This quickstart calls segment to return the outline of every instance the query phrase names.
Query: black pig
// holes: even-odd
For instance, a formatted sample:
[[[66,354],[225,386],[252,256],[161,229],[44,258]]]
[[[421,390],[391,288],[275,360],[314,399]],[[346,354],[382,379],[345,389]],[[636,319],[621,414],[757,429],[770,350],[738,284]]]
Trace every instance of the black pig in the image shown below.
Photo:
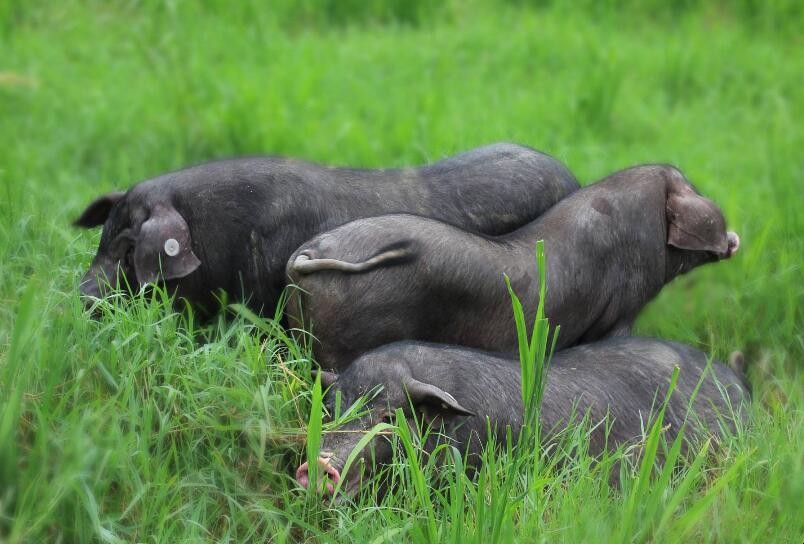
[[[738,235],[726,232],[723,215],[714,203],[700,196],[676,168],[658,165],[629,168],[571,194],[530,224],[498,238],[474,234],[432,219],[402,214],[357,220],[318,236],[297,249],[288,262],[288,278],[300,288],[300,295],[292,297],[289,314],[294,324],[312,327],[316,360],[325,368],[340,369],[363,352],[396,340],[413,339],[466,346],[495,351],[513,351],[518,345],[510,301],[503,278],[505,272],[525,305],[525,316],[533,316],[540,294],[533,246],[543,238],[548,262],[546,314],[561,327],[558,348],[629,333],[638,312],[674,277],[702,264],[730,257],[740,247]]]
[[[328,167],[294,159],[273,157],[227,160],[192,167],[139,183],[127,192],[109,193],[92,202],[74,224],[88,228],[104,225],[98,251],[80,286],[83,295],[102,296],[106,281],[115,289],[161,281],[201,309],[215,309],[214,291],[221,289],[234,299],[245,299],[254,310],[272,314],[285,281],[285,265],[292,252],[311,236],[357,218],[404,211],[436,218],[469,230],[489,234],[502,234],[529,222],[579,186],[573,176],[559,161],[527,147],[502,143],[482,147],[427,166],[392,170],[353,169]]]
[[[665,399],[673,369],[680,368],[677,386],[668,403],[663,422],[668,443],[672,442],[686,421],[685,444],[711,434],[718,437],[724,428],[732,430],[743,415],[742,404],[750,398],[742,376],[715,360],[706,374],[707,355],[686,345],[651,338],[614,338],[557,352],[548,368],[545,390],[539,416],[546,443],[569,424],[580,420],[588,410],[592,426],[608,417],[609,425],[596,425],[591,432],[589,450],[592,456],[641,439],[644,426]],[[467,467],[477,468],[481,449],[487,443],[487,417],[496,433],[494,438],[504,443],[508,426],[516,439],[523,423],[519,361],[510,356],[451,346],[407,341],[388,345],[363,355],[340,374],[321,371],[322,384],[329,386],[324,404],[332,414],[337,391],[341,394],[341,407],[347,408],[360,397],[383,387],[365,406],[365,412],[339,430],[348,432],[324,433],[318,462],[329,493],[340,480],[345,461],[365,431],[382,421],[392,422],[395,409],[401,408],[412,421],[412,409],[420,422],[435,428],[423,445],[430,453],[444,436],[461,452],[468,452]],[[341,488],[348,496],[356,494],[361,479],[371,475],[371,470],[391,461],[392,451],[388,438],[378,434],[351,467]],[[309,486],[309,468],[306,462],[296,470],[297,481],[305,487]],[[700,381],[701,385],[689,411],[689,401]]]

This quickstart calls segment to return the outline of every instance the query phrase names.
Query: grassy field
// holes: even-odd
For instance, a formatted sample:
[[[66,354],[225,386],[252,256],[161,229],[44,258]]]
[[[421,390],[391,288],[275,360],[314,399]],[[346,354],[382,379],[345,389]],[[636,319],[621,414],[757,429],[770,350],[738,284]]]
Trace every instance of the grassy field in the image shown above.
[[[804,538],[804,401],[802,313],[804,236],[803,11],[798,2],[604,2],[409,2],[309,1],[258,7],[250,3],[159,1],[6,0],[0,4],[0,542],[396,541],[733,542],[801,542]],[[95,195],[162,172],[205,160],[243,154],[286,154],[341,165],[384,166],[419,164],[500,139],[534,146],[563,160],[585,184],[637,162],[669,162],[680,166],[703,193],[718,202],[744,244],[733,260],[697,270],[669,285],[638,321],[638,332],[688,342],[723,359],[734,348],[745,351],[754,389],[751,425],[722,448],[674,473],[633,474],[618,491],[607,486],[605,472],[581,453],[557,467],[527,465],[520,475],[517,455],[502,455],[474,480],[447,466],[431,493],[422,484],[434,469],[403,458],[391,472],[398,485],[379,505],[367,495],[354,506],[329,507],[298,489],[291,473],[304,454],[304,438],[310,410],[310,363],[299,348],[266,325],[233,314],[202,326],[171,312],[163,296],[110,306],[102,319],[90,321],[76,295],[77,283],[93,254],[100,234],[75,231],[68,224]]]

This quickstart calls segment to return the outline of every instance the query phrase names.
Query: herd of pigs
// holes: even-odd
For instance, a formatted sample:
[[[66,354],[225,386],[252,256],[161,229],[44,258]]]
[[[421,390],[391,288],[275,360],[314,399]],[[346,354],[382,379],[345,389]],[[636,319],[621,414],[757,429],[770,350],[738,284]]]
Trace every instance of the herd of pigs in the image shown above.
[[[504,274],[522,300],[526,316],[534,316],[540,291],[534,246],[543,239],[547,257],[545,310],[552,327],[560,325],[555,354],[548,370],[540,418],[547,441],[574,420],[587,414],[596,425],[590,432],[590,453],[640,441],[646,421],[663,400],[676,366],[680,377],[665,412],[666,440],[673,440],[684,427],[686,440],[697,440],[733,429],[749,396],[742,356],[735,352],[728,366],[710,359],[697,349],[670,341],[628,336],[638,313],[668,282],[700,265],[730,258],[740,248],[738,235],[726,231],[724,217],[716,204],[700,195],[679,170],[666,164],[628,167],[582,189],[567,167],[543,153],[515,144],[492,144],[422,167],[378,170],[327,167],[291,158],[265,157],[218,161],[173,172],[97,198],[74,223],[84,228],[103,226],[98,252],[80,286],[89,301],[120,289],[136,290],[148,284],[161,284],[205,314],[218,309],[221,296],[242,301],[259,313],[273,316],[283,290],[291,284],[284,324],[313,331],[314,351],[329,413],[334,413],[336,393],[344,409],[371,393],[362,415],[343,424],[346,431],[366,431],[401,408],[408,417],[439,428],[423,444],[431,452],[437,440],[449,439],[476,466],[488,438],[504,440],[508,426],[516,437],[523,421],[517,335]],[[318,462],[322,491],[332,493],[337,483],[345,495],[354,495],[371,471],[392,459],[386,436],[377,436],[342,479],[343,465],[361,437],[361,432],[325,433]],[[306,488],[311,484],[307,462],[296,470],[297,481]],[[487,429],[501,430],[489,438]]]

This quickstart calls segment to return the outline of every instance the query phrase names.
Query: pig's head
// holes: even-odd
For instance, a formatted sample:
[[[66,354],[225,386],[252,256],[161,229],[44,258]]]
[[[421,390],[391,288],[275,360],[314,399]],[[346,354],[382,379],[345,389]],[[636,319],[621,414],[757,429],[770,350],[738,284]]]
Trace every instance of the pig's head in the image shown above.
[[[127,192],[112,192],[98,198],[91,203],[73,225],[85,228],[103,227],[100,243],[95,258],[80,284],[81,295],[99,297],[105,295],[107,289],[134,289],[146,284],[183,278],[196,270],[202,262],[193,253],[191,233],[185,220],[168,199],[155,199],[152,192],[142,191],[137,187]]]
[[[380,423],[395,423],[395,410],[403,409],[411,429],[415,431],[414,421],[437,430],[458,425],[473,413],[465,408],[448,392],[430,383],[414,378],[408,365],[398,359],[385,361],[382,353],[376,352],[362,356],[341,374],[318,370],[323,387],[329,387],[323,402],[330,416],[335,413],[336,395],[340,395],[340,404],[342,414],[362,397],[368,399],[359,415],[333,431],[323,433],[319,457],[317,461],[319,477],[327,480],[318,484],[318,488],[331,495],[337,483],[341,481],[341,493],[353,498],[358,492],[362,481],[372,476],[377,469],[391,462],[393,453],[388,433],[380,433],[360,452],[346,474],[342,474],[346,461],[365,433]],[[297,468],[296,477],[299,484],[306,488],[310,485],[309,467],[307,461]]]
[[[661,173],[665,179],[666,192],[665,211],[666,215],[668,255],[666,273],[668,281],[676,276],[708,262],[727,259],[736,253],[740,244],[739,236],[734,232],[727,231],[724,217],[718,206],[710,200],[700,195],[677,169],[670,167],[663,167]]]

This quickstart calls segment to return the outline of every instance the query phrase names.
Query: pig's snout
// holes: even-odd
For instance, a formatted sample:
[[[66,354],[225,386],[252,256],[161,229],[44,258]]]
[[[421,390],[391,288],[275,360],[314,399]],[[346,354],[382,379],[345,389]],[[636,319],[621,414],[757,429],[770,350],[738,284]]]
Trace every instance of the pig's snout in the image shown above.
[[[80,294],[85,298],[85,303],[87,307],[92,306],[94,298],[105,298],[118,289],[121,281],[125,279],[125,275],[120,267],[120,262],[106,259],[96,259],[82,278],[79,285]]]
[[[727,234],[727,249],[725,253],[721,255],[721,259],[727,259],[733,256],[738,250],[740,246],[740,239],[736,232],[729,231]]]
[[[319,483],[317,487],[320,489],[322,481],[327,480],[324,489],[325,494],[332,495],[337,484],[340,480],[340,474],[338,470],[330,464],[330,458],[318,457],[317,462],[319,470]],[[299,466],[296,472],[296,479],[299,484],[306,489],[310,486],[309,475],[309,467],[308,462],[305,462]]]
[[[91,271],[83,276],[79,286],[80,294],[85,297],[101,298],[101,292],[98,277]],[[88,304],[91,304],[91,301],[87,301]]]

